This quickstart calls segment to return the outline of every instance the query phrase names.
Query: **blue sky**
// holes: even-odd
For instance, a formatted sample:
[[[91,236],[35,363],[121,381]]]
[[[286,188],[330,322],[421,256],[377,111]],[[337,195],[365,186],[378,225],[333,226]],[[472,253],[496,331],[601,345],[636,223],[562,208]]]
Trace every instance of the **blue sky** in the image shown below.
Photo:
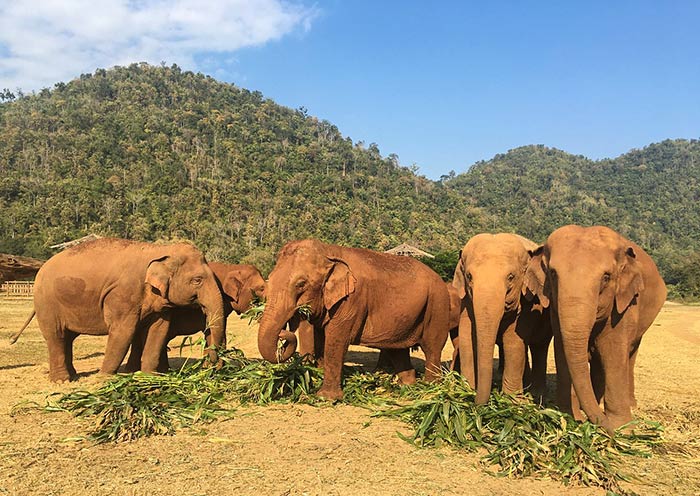
[[[309,113],[336,124],[342,133],[357,141],[376,142],[384,155],[397,154],[402,165],[418,165],[422,174],[435,179],[451,170],[462,173],[473,163],[522,145],[543,144],[593,158],[611,157],[668,138],[700,138],[700,1],[641,2],[465,2],[355,1],[296,2],[225,0],[203,3],[185,0],[171,2],[108,0],[93,17],[85,17],[86,0],[66,0],[62,6],[77,13],[41,13],[43,1],[21,12],[0,0],[0,33],[11,23],[22,26],[26,42],[40,45],[49,14],[55,33],[44,45],[55,48],[66,30],[76,30],[73,15],[80,15],[80,31],[67,38],[60,54],[68,60],[56,60],[56,54],[42,65],[40,50],[21,50],[14,34],[0,34],[0,87],[33,89],[104,67],[138,61],[174,63],[262,93],[285,106],[307,108]]]

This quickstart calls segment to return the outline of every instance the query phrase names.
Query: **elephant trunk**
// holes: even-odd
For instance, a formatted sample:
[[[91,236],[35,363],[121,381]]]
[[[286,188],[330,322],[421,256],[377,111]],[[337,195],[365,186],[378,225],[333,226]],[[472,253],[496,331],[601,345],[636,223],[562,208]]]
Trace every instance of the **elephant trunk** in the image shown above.
[[[210,348],[208,351],[208,358],[211,363],[217,363],[219,359],[217,349],[223,346],[225,342],[226,326],[226,318],[223,300],[221,293],[217,285],[212,277],[212,283],[205,285],[198,295],[198,301],[206,317],[207,326],[211,334]]]
[[[493,374],[493,353],[500,324],[504,314],[504,300],[505,288],[502,293],[497,291],[480,291],[475,287],[473,301],[474,315],[476,326],[477,354],[477,385],[476,404],[485,404],[490,396]]]
[[[558,300],[558,312],[561,336],[566,362],[574,389],[580,405],[590,421],[601,425],[610,432],[610,426],[607,418],[596,400],[591,381],[588,355],[589,340],[595,321],[597,300],[578,298],[567,299],[560,296]]]
[[[279,305],[277,299],[271,299],[268,303],[266,308],[262,316],[258,333],[258,346],[261,356],[266,360],[273,363],[280,363],[289,359],[296,350],[297,340],[296,336],[291,332],[284,330],[287,324],[292,319],[297,309],[292,305]],[[286,341],[281,350],[278,350],[278,343],[280,339]],[[286,308],[291,307],[291,310]]]

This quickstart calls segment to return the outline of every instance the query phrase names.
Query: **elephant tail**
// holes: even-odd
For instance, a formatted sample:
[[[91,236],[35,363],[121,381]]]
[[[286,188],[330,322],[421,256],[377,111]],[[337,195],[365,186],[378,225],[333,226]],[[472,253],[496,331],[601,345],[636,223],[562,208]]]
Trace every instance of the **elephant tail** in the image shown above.
[[[33,309],[31,314],[25,322],[21,329],[16,333],[10,337],[10,344],[14,344],[18,339],[22,333],[28,326],[31,321],[34,317],[36,313],[37,312]]]

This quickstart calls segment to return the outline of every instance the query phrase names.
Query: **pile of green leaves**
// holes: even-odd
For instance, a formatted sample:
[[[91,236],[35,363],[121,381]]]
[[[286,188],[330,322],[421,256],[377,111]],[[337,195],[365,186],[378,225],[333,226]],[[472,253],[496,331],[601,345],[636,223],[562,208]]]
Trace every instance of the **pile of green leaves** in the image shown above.
[[[220,353],[223,365],[217,369],[206,367],[204,360],[186,362],[181,369],[164,374],[120,374],[95,391],[77,391],[60,396],[56,401],[49,401],[46,411],[68,411],[79,417],[95,417],[95,424],[88,437],[98,443],[127,441],[155,434],[172,434],[177,428],[190,426],[199,422],[208,422],[220,415],[232,415],[235,410],[222,406],[226,398],[235,398],[241,403],[266,404],[272,402],[309,402],[315,399],[311,394],[321,382],[321,371],[309,365],[297,354],[289,362],[278,364],[245,358],[240,351],[233,349]]]
[[[474,405],[475,393],[457,373],[448,373],[437,383],[421,383],[408,387],[399,386],[391,374],[366,372],[347,370],[344,386],[344,402],[371,410],[374,417],[393,417],[405,422],[415,428],[412,434],[398,436],[419,447],[446,446],[473,451],[479,449],[486,450],[481,462],[488,467],[497,466],[496,475],[517,477],[532,476],[555,478],[566,483],[580,483],[620,491],[619,482],[628,479],[621,469],[624,455],[649,457],[653,447],[661,442],[661,426],[650,422],[640,422],[612,437],[596,425],[574,421],[571,417],[556,410],[535,405],[528,396],[515,397],[494,393],[486,405]],[[70,411],[76,416],[93,416],[97,421],[89,437],[97,442],[126,441],[153,434],[171,434],[177,428],[209,421],[220,415],[232,415],[236,410],[224,407],[234,401],[241,405],[287,402],[324,403],[313,395],[322,381],[322,371],[310,365],[307,359],[296,354],[289,362],[278,364],[245,358],[239,350],[227,350],[221,354],[224,364],[220,369],[206,368],[203,360],[187,363],[179,370],[164,374],[145,374],[119,375],[94,392],[78,391],[64,395],[46,408],[52,411]]]
[[[475,393],[457,373],[448,373],[441,382],[432,384],[421,383],[414,387],[400,390],[405,404],[375,412],[373,416],[394,417],[411,424],[415,429],[412,435],[400,437],[417,446],[435,446],[448,445],[469,450],[485,448],[487,453],[482,460],[486,466],[498,465],[497,475],[522,477],[532,475],[550,477],[568,483],[577,482],[619,491],[619,481],[629,479],[621,470],[623,455],[650,457],[653,447],[661,442],[662,427],[657,423],[639,421],[628,430],[619,431],[612,437],[601,428],[589,422],[576,422],[572,417],[557,410],[538,406],[527,396],[514,397],[494,392],[485,406],[474,404]]]

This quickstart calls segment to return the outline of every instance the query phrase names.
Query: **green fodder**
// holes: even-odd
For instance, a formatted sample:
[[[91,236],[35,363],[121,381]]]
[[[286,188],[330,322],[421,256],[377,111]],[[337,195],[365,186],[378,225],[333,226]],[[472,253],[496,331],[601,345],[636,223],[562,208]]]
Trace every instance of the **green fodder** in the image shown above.
[[[557,410],[537,406],[526,396],[509,396],[494,392],[486,405],[474,405],[475,393],[457,373],[447,373],[441,381],[434,383],[421,383],[408,387],[398,385],[392,375],[381,373],[368,374],[350,370],[344,381],[344,402],[371,410],[374,417],[394,417],[407,423],[415,429],[408,435],[398,434],[402,439],[421,447],[450,446],[456,449],[484,450],[483,465],[497,475],[513,477],[535,476],[557,479],[567,484],[579,483],[621,492],[620,482],[629,478],[621,467],[624,455],[649,457],[653,447],[661,442],[661,427],[657,423],[639,422],[611,437],[602,428],[587,422],[581,423]],[[287,363],[277,364],[245,358],[239,350],[228,350],[221,353],[223,364],[218,369],[205,366],[204,360],[186,362],[180,370],[164,374],[140,374],[118,375],[93,392],[79,391],[63,395],[45,409],[68,411],[77,416],[94,417],[96,422],[89,436],[97,442],[126,441],[154,434],[171,434],[178,428],[209,421],[221,415],[232,415],[236,410],[224,407],[230,402],[264,405],[283,402],[323,403],[313,395],[322,382],[322,371],[308,364],[305,358],[295,354]]]
[[[457,373],[448,373],[441,382],[430,384],[423,383],[404,391],[401,405],[375,412],[374,416],[395,417],[412,425],[415,429],[412,435],[399,435],[405,440],[419,446],[435,446],[448,445],[469,450],[483,448],[487,451],[482,460],[486,466],[497,466],[496,475],[519,477],[532,475],[557,479],[567,484],[577,482],[619,491],[619,482],[630,478],[622,469],[622,457],[626,455],[650,457],[653,447],[661,442],[661,426],[657,423],[639,421],[611,436],[600,427],[589,422],[576,422],[572,417],[557,410],[539,407],[526,396],[509,396],[494,392],[486,405],[474,404],[475,393]]]
[[[220,415],[233,415],[233,410],[221,406],[226,398],[237,399],[241,402],[265,404],[275,401],[312,401],[311,393],[320,381],[320,371],[303,363],[302,358],[296,355],[288,362],[279,364],[247,359],[239,350],[227,350],[221,354],[222,364],[219,368],[205,367],[205,360],[185,362],[181,369],[164,374],[149,374],[139,373],[117,375],[95,391],[77,391],[62,395],[57,400],[49,402],[45,409],[49,411],[67,411],[78,417],[95,417],[95,424],[88,437],[98,443],[128,441],[141,437],[160,434],[172,434],[177,428],[189,426],[199,422],[208,422]]]

